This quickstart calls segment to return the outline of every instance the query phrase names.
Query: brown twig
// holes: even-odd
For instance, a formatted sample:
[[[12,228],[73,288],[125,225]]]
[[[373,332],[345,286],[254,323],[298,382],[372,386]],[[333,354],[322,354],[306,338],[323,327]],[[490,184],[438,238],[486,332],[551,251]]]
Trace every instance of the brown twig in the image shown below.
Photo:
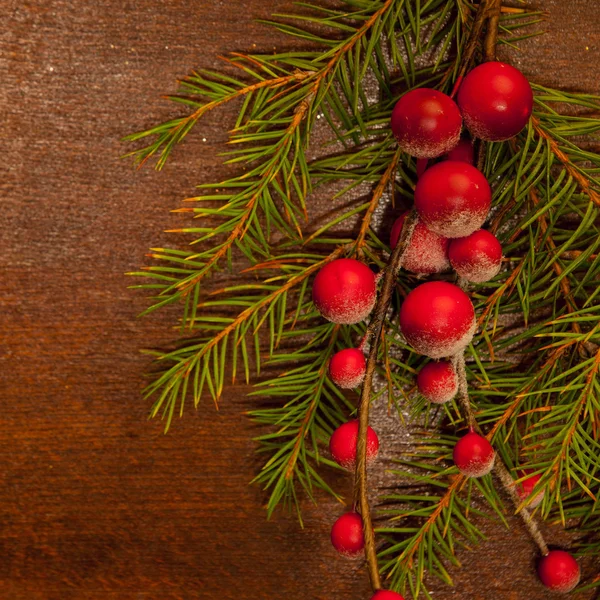
[[[372,383],[377,361],[377,356],[385,319],[391,300],[397,275],[402,263],[405,250],[408,245],[418,218],[413,210],[406,219],[401,238],[392,253],[384,275],[382,288],[369,325],[374,334],[367,362],[366,373],[362,388],[359,409],[359,429],[357,447],[357,456],[354,487],[354,508],[359,510],[363,521],[363,527],[365,542],[365,553],[371,586],[374,592],[381,588],[381,578],[379,572],[367,488],[367,433]]]

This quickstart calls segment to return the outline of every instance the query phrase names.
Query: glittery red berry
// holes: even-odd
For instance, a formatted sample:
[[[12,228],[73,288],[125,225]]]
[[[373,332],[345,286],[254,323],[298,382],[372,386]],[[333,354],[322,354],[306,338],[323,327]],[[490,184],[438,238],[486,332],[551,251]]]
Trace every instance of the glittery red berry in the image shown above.
[[[378,590],[371,598],[371,600],[404,600],[404,597],[397,593],[392,591],[384,590]]]
[[[398,101],[394,107],[391,118],[391,129],[401,149],[410,155],[419,158],[432,158],[440,156],[453,148],[459,141],[462,122],[460,112],[455,102],[446,94],[430,88],[418,88],[404,94]]]
[[[543,585],[552,590],[558,592],[566,593],[572,590],[578,585],[580,578],[580,571],[579,566],[574,557],[567,552],[560,550],[552,550],[545,556],[541,558],[538,564],[538,575]]]
[[[525,469],[518,471],[518,479],[525,477],[521,482],[516,484],[516,491],[521,501],[528,499],[531,495],[535,487],[541,478],[541,474],[532,474],[535,472],[531,469]],[[533,508],[537,507],[542,502],[544,495],[544,491],[542,490],[529,502],[528,507]]]
[[[453,355],[463,349],[470,343],[476,328],[474,308],[468,296],[457,286],[446,282],[437,281],[421,284],[409,293],[400,308],[400,327],[408,343],[418,352],[432,358],[439,358]]]
[[[451,240],[449,246],[448,255],[452,266],[459,276],[468,281],[478,283],[488,281],[500,272],[502,260],[502,247],[496,237],[488,231],[479,229],[468,236]]]
[[[495,453],[492,446],[485,438],[474,432],[470,432],[457,441],[453,451],[453,459],[460,472],[467,477],[480,477],[489,473],[493,468],[495,457]]]
[[[446,154],[444,158],[446,160],[464,162],[473,165],[474,161],[474,151],[473,142],[470,138],[462,137],[456,147]]]
[[[330,439],[329,449],[333,459],[341,466],[347,469],[353,469],[356,463],[357,443],[359,424],[358,420],[353,420],[343,424],[334,431]],[[379,445],[378,437],[374,430],[369,426],[367,432],[367,460],[371,461],[377,456]]]
[[[484,175],[472,165],[457,161],[443,161],[426,170],[415,186],[415,206],[423,223],[431,230],[443,236],[451,238],[465,237],[482,226],[487,216],[491,205],[491,189]]]
[[[455,370],[452,364],[448,361],[439,361],[426,364],[419,372],[417,376],[417,386],[420,393],[428,400],[433,403],[440,404],[450,401],[456,394],[458,390],[458,378]]]
[[[332,261],[323,267],[317,274],[313,283],[312,296],[314,304],[323,317],[332,322],[340,324],[353,324],[361,321],[366,318],[371,311],[376,301],[376,289],[375,276],[371,269],[362,262],[352,259],[343,258]]]
[[[533,94],[529,82],[519,70],[503,62],[486,62],[473,69],[465,78],[459,89],[457,100],[466,126],[474,136],[489,141],[497,141],[509,139],[521,131],[527,124],[532,112],[533,104]]]
[[[361,553],[364,547],[363,523],[360,515],[355,512],[348,512],[339,517],[335,522],[331,530],[331,542],[335,549],[341,554],[348,557],[354,557]]]
[[[405,251],[402,266],[410,272],[420,274],[429,274],[442,272],[451,268],[447,255],[449,240],[431,231],[422,223],[418,222],[415,227],[409,245]],[[394,223],[390,235],[390,245],[393,250],[398,243],[407,213],[403,213]]]
[[[329,366],[329,374],[332,381],[340,388],[349,389],[357,387],[363,381],[366,370],[366,362],[364,354],[360,349],[354,348],[348,348],[335,353],[332,357]]]

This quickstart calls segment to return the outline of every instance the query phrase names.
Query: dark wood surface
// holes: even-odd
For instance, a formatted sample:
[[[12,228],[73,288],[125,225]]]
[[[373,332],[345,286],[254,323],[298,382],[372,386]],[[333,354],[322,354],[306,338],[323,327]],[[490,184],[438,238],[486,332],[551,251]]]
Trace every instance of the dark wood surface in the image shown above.
[[[242,388],[229,389],[218,413],[208,401],[195,413],[191,411],[164,437],[161,422],[147,422],[148,403],[140,397],[148,362],[137,350],[171,340],[174,311],[139,320],[135,316],[145,305],[142,297],[128,290],[124,273],[144,264],[146,248],[174,241],[162,231],[175,222],[169,214],[199,181],[219,178],[224,172],[217,157],[235,106],[207,119],[162,172],[135,171],[121,159],[121,136],[174,114],[159,95],[174,90],[174,80],[195,67],[219,67],[218,55],[230,50],[283,48],[288,42],[253,20],[292,5],[281,0],[101,0],[4,0],[1,57],[3,130],[0,313],[0,455],[0,599],[135,599],[311,600],[336,598],[354,600],[369,598],[366,575],[360,562],[347,562],[335,556],[327,538],[331,521],[342,509],[329,499],[305,508],[305,530],[284,513],[266,522],[261,490],[247,485],[258,465],[251,436],[257,432],[242,412],[249,406]],[[528,42],[510,58],[537,82],[600,93],[600,16],[596,0],[548,0],[539,4],[550,11],[546,36]],[[491,524],[489,538],[476,553],[463,553],[464,570],[456,571],[455,588],[438,587],[434,597],[468,600],[542,600],[548,596],[532,574],[533,549],[516,519],[510,531]],[[384,413],[374,416],[390,435],[389,455],[400,434]]]

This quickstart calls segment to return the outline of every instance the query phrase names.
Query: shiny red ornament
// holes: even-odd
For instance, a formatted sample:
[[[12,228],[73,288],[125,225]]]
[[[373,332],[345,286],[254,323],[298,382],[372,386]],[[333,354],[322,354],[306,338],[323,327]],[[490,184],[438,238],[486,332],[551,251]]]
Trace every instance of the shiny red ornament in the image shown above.
[[[447,282],[435,281],[422,284],[410,292],[402,304],[400,311],[400,328],[408,343],[418,352],[432,358],[451,356],[462,350],[470,343],[476,328],[474,308],[468,296],[457,286]]]
[[[496,237],[488,231],[479,229],[468,236],[451,240],[448,251],[450,263],[459,276],[468,281],[478,283],[489,281],[500,271],[502,260],[502,246]]]
[[[349,512],[340,516],[335,522],[331,530],[331,542],[335,549],[341,554],[348,557],[353,557],[361,554],[364,548],[363,522],[361,516],[355,512]]]
[[[445,155],[444,160],[463,162],[473,165],[474,163],[474,149],[473,142],[470,138],[462,137],[456,147]]]
[[[457,161],[442,161],[427,169],[416,185],[414,198],[417,211],[424,224],[432,231],[448,238],[466,237],[481,227],[487,217],[491,204],[491,189],[484,175],[472,165]]]
[[[323,317],[334,323],[341,324],[353,324],[364,320],[372,310],[376,300],[376,282],[374,273],[368,266],[358,260],[344,258],[332,261],[323,267],[317,274],[313,283],[312,296],[314,304]]]
[[[574,589],[578,584],[580,579],[580,569],[578,564],[574,557],[567,552],[560,550],[552,550],[545,556],[541,558],[538,564],[538,575],[544,586],[551,590],[563,593],[567,593]]]
[[[455,464],[463,475],[474,478],[481,477],[489,473],[493,469],[495,458],[495,453],[492,446],[485,438],[474,432],[470,432],[457,441],[453,451],[453,459]]]
[[[406,93],[400,98],[394,107],[391,117],[391,129],[401,149],[410,155],[419,158],[432,158],[440,156],[453,148],[459,141],[462,122],[460,112],[455,102],[446,94],[430,88],[417,88]]]
[[[353,420],[343,424],[334,431],[330,439],[329,447],[333,460],[346,469],[353,469],[356,463],[357,445],[359,426],[359,420]],[[375,459],[377,455],[379,447],[379,440],[377,435],[373,429],[369,426],[367,430],[367,461],[369,462]]]
[[[449,240],[431,231],[423,223],[418,222],[414,228],[410,242],[404,253],[402,267],[410,272],[418,274],[432,274],[449,270],[450,264],[447,256]],[[396,246],[400,237],[405,219],[408,213],[404,212],[394,223],[390,235],[390,245],[393,250]]]
[[[458,379],[456,371],[450,361],[440,361],[436,362],[431,362],[422,367],[417,376],[417,386],[420,394],[432,403],[441,404],[448,402],[455,396],[458,390]]]
[[[378,590],[371,598],[371,600],[404,600],[403,596],[395,592],[386,590]]]
[[[330,360],[329,369],[329,375],[334,384],[343,389],[349,389],[357,387],[363,381],[366,371],[366,361],[363,351],[357,348],[346,348],[334,354]]]
[[[533,93],[527,78],[517,69],[505,63],[499,62],[485,62],[469,72],[463,81],[458,92],[457,101],[466,126],[474,136],[487,141],[499,141],[508,139],[516,135],[527,125],[533,109]]]
[[[535,472],[531,469],[525,469],[518,471],[518,479],[525,477],[520,483],[516,484],[516,490],[520,500],[523,501],[530,497],[535,487],[541,478],[541,474],[532,474]],[[544,491],[542,490],[531,500],[527,506],[530,508],[535,508],[542,502],[544,495]]]

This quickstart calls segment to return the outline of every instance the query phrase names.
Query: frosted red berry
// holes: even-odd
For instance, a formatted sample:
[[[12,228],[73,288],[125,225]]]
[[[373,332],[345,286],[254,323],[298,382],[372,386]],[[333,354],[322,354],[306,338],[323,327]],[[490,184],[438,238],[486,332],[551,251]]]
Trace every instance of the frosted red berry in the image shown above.
[[[358,555],[363,551],[364,545],[363,523],[360,515],[355,512],[348,512],[339,517],[335,522],[331,530],[331,542],[335,549],[341,554],[348,557],[353,557]]]
[[[527,477],[520,482],[516,484],[516,490],[520,500],[524,501],[530,497],[535,487],[541,478],[541,474],[532,474],[535,472],[531,469],[525,469],[518,471],[518,479],[525,477]],[[533,508],[537,507],[543,499],[544,495],[544,491],[542,490],[529,502],[528,507]]]
[[[446,154],[444,158],[446,160],[464,162],[473,165],[474,161],[474,149],[473,142],[470,138],[462,137],[456,147]]]
[[[457,441],[453,451],[453,459],[455,464],[463,475],[467,477],[481,477],[489,473],[493,468],[495,457],[495,453],[492,446],[485,438],[474,432],[470,432]]]
[[[557,592],[566,593],[572,590],[578,585],[580,578],[580,569],[578,564],[574,557],[567,552],[560,550],[552,550],[545,556],[541,558],[538,564],[538,575],[543,585],[549,589]]]
[[[408,343],[418,352],[432,358],[450,357],[463,349],[470,343],[476,328],[474,308],[469,298],[458,286],[443,281],[435,281],[421,284],[409,293],[400,308],[400,327]]]
[[[484,175],[472,165],[457,161],[442,161],[429,168],[418,181],[415,188],[415,206],[423,223],[432,231],[448,238],[457,238],[469,235],[481,227],[487,217],[491,204],[491,189]]]
[[[391,117],[391,129],[401,149],[410,155],[419,158],[432,158],[440,156],[453,148],[459,142],[462,121],[459,109],[455,102],[446,94],[430,88],[417,88],[406,93],[400,98],[394,107]]]
[[[501,62],[486,62],[473,69],[464,79],[459,89],[457,101],[466,126],[474,136],[489,141],[499,141],[508,139],[519,133],[527,124],[532,112],[533,104],[533,95],[531,87],[527,79],[518,69]]]
[[[371,598],[371,600],[404,600],[403,596],[395,592],[386,590],[378,590]]]
[[[343,424],[334,431],[330,439],[329,449],[333,459],[341,466],[347,469],[353,469],[356,463],[357,445],[359,425],[358,420],[353,420]],[[377,455],[379,447],[379,440],[377,435],[373,429],[369,426],[367,430],[367,461],[374,460]]]
[[[419,391],[428,401],[438,404],[442,404],[451,400],[456,394],[458,390],[458,379],[457,374],[451,362],[442,360],[437,362],[431,362],[422,367],[417,376],[417,386]]]
[[[366,362],[364,354],[359,348],[346,348],[334,354],[330,360],[329,369],[329,374],[332,381],[340,388],[349,389],[357,387],[363,381],[366,370]]]
[[[488,231],[479,229],[468,236],[451,240],[449,245],[448,254],[451,265],[460,277],[468,281],[478,283],[488,281],[499,273],[502,262],[502,246],[496,237]]]
[[[431,231],[422,223],[418,222],[414,229],[403,259],[402,267],[411,272],[418,274],[429,274],[443,272],[451,267],[447,256],[449,240]],[[394,223],[390,235],[390,245],[393,250],[398,243],[407,213],[403,213]]]
[[[344,258],[332,261],[323,267],[317,274],[313,283],[312,296],[314,304],[323,317],[334,323],[343,324],[352,324],[357,323],[365,319],[371,311],[376,301],[376,282],[374,273],[368,266],[358,260]]]

